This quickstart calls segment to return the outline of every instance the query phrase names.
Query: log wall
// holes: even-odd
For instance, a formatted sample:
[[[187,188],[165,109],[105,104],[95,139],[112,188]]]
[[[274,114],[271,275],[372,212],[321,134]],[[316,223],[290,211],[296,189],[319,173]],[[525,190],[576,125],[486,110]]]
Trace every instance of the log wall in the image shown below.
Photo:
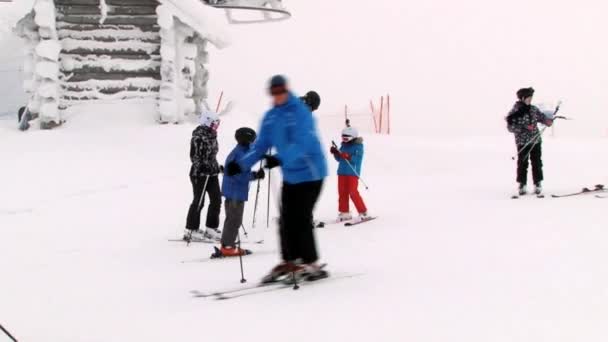
[[[55,0],[57,16],[57,32],[62,47],[60,59],[60,69],[62,80],[62,102],[65,107],[77,101],[137,98],[157,98],[160,85],[160,67],[161,63],[159,27],[157,21],[156,7],[160,4],[155,0],[105,0],[107,7],[107,14],[103,16],[99,0]]]

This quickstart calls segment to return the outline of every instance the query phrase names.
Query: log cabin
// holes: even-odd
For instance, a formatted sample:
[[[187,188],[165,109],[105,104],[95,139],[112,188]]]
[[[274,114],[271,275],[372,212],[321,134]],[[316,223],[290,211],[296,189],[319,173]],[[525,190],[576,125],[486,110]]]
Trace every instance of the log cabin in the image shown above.
[[[24,39],[27,47],[24,62],[24,88],[28,96],[27,108],[32,117],[39,117],[41,129],[51,129],[64,123],[63,112],[76,104],[137,99],[146,99],[157,103],[156,120],[161,123],[179,123],[188,115],[199,113],[207,97],[208,69],[208,43],[220,48],[227,46],[227,39],[205,22],[204,12],[208,7],[200,0],[36,0],[32,10],[16,24],[15,33]]]

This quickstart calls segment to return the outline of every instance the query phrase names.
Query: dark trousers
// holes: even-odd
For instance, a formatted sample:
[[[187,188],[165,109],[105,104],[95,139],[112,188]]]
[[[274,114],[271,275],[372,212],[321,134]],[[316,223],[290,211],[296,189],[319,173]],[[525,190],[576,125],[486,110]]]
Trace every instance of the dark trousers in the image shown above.
[[[533,181],[535,185],[543,181],[544,177],[543,176],[542,149],[541,142],[533,145],[532,144],[528,146],[519,152],[517,166],[517,182],[521,184],[527,184],[528,172],[528,168],[531,160],[532,168]],[[522,149],[518,146],[518,150]]]
[[[294,261],[299,258],[305,263],[312,263],[318,261],[318,256],[314,234],[313,211],[322,189],[323,181],[319,181],[307,182],[295,184],[283,183],[282,192],[281,214],[280,225],[280,233],[282,257],[284,261]]]
[[[245,201],[241,201],[226,199],[225,202],[225,213],[226,217],[224,223],[222,234],[221,241],[222,246],[227,247],[236,247],[236,240],[243,221],[243,217],[245,205]]]
[[[203,206],[204,208],[205,193],[209,194],[209,202],[210,202],[207,213],[206,227],[217,229],[219,226],[219,218],[222,200],[218,176],[208,176],[194,177],[190,177],[193,189],[193,200],[188,211],[186,228],[190,230],[196,230],[200,229],[200,217]]]

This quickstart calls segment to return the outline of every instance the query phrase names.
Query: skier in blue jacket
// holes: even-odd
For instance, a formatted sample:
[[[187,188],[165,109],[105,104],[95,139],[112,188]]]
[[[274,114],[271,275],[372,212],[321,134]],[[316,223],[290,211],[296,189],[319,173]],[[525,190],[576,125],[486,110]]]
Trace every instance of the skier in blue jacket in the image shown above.
[[[317,130],[315,120],[310,110],[300,99],[290,92],[286,79],[282,76],[274,76],[271,80],[269,90],[273,100],[273,107],[264,116],[258,138],[251,148],[250,152],[237,162],[227,163],[226,170],[228,175],[240,174],[243,170],[247,170],[259,160],[265,159],[265,167],[271,169],[280,165],[283,176],[281,203],[280,232],[282,262],[271,271],[262,281],[267,282],[277,281],[283,278],[292,279],[316,280],[329,276],[317,263],[318,256],[313,229],[312,213],[321,192],[324,179],[327,175],[327,162]],[[267,154],[272,147],[278,152],[273,155]]]
[[[250,181],[264,179],[265,173],[263,169],[253,173],[249,167],[247,172],[240,173],[235,175],[224,175],[222,185],[222,194],[225,198],[225,212],[226,216],[221,239],[221,247],[215,251],[212,257],[230,257],[251,254],[251,251],[236,246],[236,241],[241,224],[242,226],[245,203],[248,199]],[[231,152],[226,159],[226,165],[234,161],[237,161],[244,157],[250,150],[250,145],[256,140],[256,133],[253,129],[246,127],[238,129],[235,133],[235,138],[238,144]]]

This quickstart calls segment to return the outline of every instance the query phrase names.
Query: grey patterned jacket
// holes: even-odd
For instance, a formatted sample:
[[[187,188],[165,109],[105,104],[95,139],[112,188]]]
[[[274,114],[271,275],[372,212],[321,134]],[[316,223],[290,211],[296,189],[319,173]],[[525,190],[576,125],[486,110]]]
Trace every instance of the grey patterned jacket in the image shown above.
[[[547,125],[551,124],[550,119],[545,116],[536,106],[528,105],[521,101],[517,101],[506,118],[508,131],[514,133],[516,145],[521,147],[527,144],[535,138],[539,134],[538,123],[542,123]],[[527,128],[532,125],[534,128],[532,131]],[[541,138],[539,137],[538,143],[542,142]]]
[[[200,125],[193,131],[190,146],[190,157],[192,164],[190,172],[190,177],[213,176],[220,174],[220,168],[216,158],[219,150],[216,131],[208,127]]]

